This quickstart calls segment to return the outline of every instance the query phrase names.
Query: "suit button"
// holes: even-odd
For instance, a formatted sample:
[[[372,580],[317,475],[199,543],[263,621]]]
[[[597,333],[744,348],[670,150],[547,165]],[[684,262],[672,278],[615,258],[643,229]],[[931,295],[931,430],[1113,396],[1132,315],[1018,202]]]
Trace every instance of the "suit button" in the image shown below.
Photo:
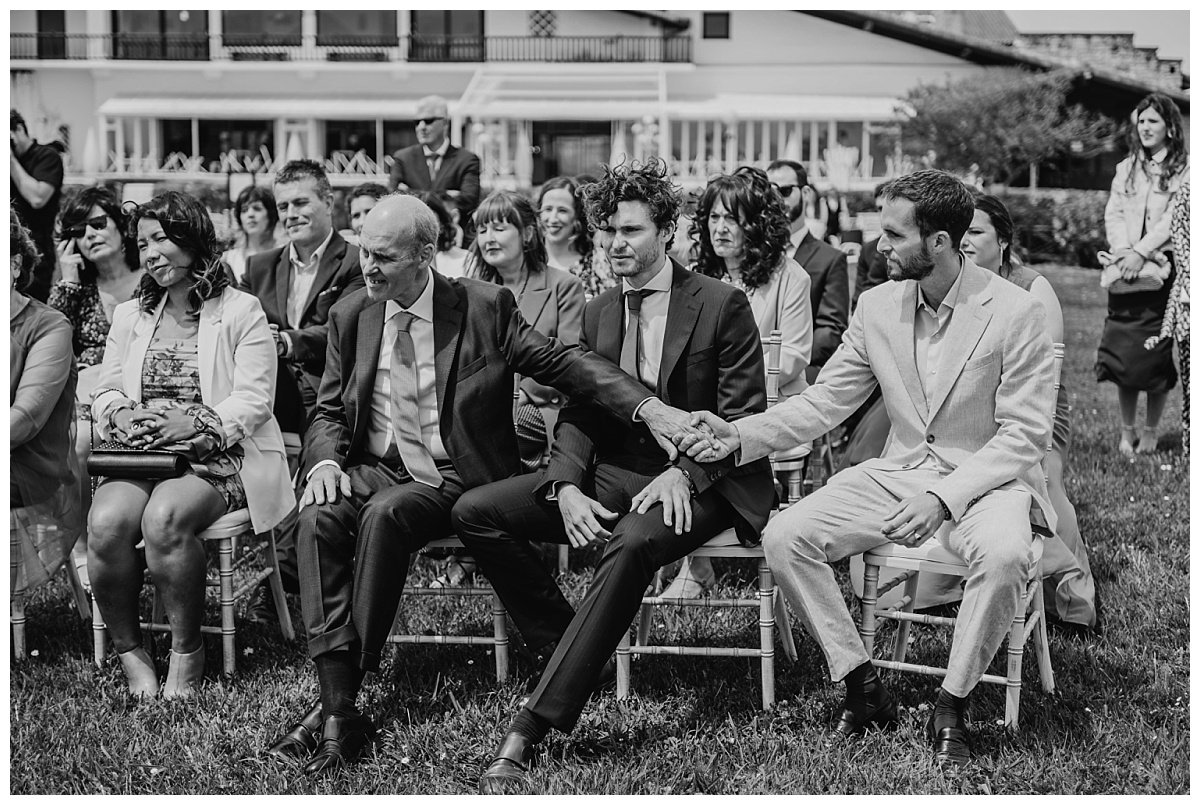
[[[928,434],[926,438],[927,443],[931,444],[935,442],[935,436],[932,434]]]
[[[643,437],[639,437],[639,443],[644,445],[645,443],[646,445],[646,439]]]

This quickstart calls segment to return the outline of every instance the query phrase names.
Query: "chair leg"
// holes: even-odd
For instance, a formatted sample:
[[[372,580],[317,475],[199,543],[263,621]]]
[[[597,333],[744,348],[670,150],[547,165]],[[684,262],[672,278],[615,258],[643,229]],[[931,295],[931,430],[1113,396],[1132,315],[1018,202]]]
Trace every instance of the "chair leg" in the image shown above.
[[[274,530],[269,533],[266,545],[268,556],[268,564],[271,570],[268,580],[274,601],[276,612],[283,638],[288,641],[294,640],[295,634],[282,584],[277,552]]]
[[[639,609],[639,618],[634,645],[648,645],[652,626],[652,619],[655,606],[643,604]],[[664,581],[662,577],[662,567],[655,572],[651,587],[651,594],[657,596],[663,591]]]
[[[222,646],[223,650],[223,673],[231,677],[236,671],[236,656],[233,589],[233,539],[223,538],[217,541],[217,547],[219,566],[219,580]]]
[[[797,661],[798,655],[789,612],[780,588],[774,587],[774,608],[777,628],[785,656],[793,663]]]
[[[861,601],[861,607],[859,633],[868,657],[873,657],[876,622],[875,608],[877,599],[879,572],[879,567],[867,561],[864,568],[864,578],[863,595]]]
[[[909,641],[911,622],[902,619],[898,625],[895,645],[892,660],[897,661],[904,661]],[[919,571],[908,571],[908,576],[905,582],[904,595],[909,601],[902,609],[910,613],[914,610],[917,591],[919,584]]]
[[[1018,606],[1008,637],[1007,647],[1006,700],[1004,726],[1015,731],[1018,729],[1022,663],[1023,660],[1026,612],[1029,602],[1028,591]]]
[[[1033,638],[1039,669],[1039,675],[1043,692],[1052,693],[1055,689],[1054,675],[1050,654],[1045,610],[1043,585],[1039,580],[1034,595],[1034,610],[1038,615],[1038,620],[1034,631]]]
[[[12,595],[10,603],[10,616],[13,644],[13,659],[17,661],[27,660],[25,634],[26,617],[24,609],[25,601],[25,596],[23,592],[17,592]]]
[[[630,692],[631,672],[630,630],[626,629],[616,649],[616,695],[618,699],[628,698]]]
[[[64,563],[63,568],[72,591],[73,601],[81,618],[86,620],[91,618],[91,607],[88,594],[79,578],[73,562],[69,556],[69,561]]]
[[[106,625],[98,606],[93,600],[92,609],[93,657],[94,664],[98,667],[103,667],[105,654],[107,649],[107,638]]]
[[[492,612],[494,636],[493,635],[496,674],[498,683],[503,684],[507,681],[509,664],[509,643],[507,627],[506,611],[497,593],[493,592],[492,597]]]
[[[762,675],[762,701],[764,710],[770,710],[775,702],[774,635],[776,623],[774,612],[775,597],[773,576],[765,560],[759,562],[760,642],[761,669]]]
[[[561,544],[558,548],[558,573],[559,577],[565,576],[569,570],[569,545]]]

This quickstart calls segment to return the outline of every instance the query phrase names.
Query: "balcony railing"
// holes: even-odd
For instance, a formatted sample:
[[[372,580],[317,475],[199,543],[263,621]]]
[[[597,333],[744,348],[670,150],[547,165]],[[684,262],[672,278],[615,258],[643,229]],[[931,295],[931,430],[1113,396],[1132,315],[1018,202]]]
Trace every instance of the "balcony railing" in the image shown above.
[[[685,36],[669,37],[611,35],[560,37],[411,35],[403,37],[372,35],[338,37],[320,36],[306,41],[295,35],[239,34],[214,35],[198,34],[143,34],[123,33],[101,34],[11,33],[10,38],[10,60],[20,60],[300,61],[461,62],[687,63],[691,61],[691,39]]]

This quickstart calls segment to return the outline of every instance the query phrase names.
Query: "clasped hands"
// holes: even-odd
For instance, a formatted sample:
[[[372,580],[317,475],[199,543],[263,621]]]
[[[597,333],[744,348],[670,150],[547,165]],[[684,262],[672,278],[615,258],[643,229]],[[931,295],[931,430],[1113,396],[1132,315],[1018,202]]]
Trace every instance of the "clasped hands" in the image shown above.
[[[180,409],[157,410],[144,408],[135,410],[130,408],[124,408],[117,412],[112,418],[113,436],[124,445],[141,449],[169,449],[174,445],[185,442],[197,436],[194,418]]]

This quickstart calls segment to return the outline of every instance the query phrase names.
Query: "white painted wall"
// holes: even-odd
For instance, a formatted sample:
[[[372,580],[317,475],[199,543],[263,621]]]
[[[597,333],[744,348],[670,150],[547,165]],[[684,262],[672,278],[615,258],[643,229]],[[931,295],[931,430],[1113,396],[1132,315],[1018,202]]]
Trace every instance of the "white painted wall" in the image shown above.
[[[10,32],[16,34],[37,33],[36,22],[36,10],[10,10]]]

